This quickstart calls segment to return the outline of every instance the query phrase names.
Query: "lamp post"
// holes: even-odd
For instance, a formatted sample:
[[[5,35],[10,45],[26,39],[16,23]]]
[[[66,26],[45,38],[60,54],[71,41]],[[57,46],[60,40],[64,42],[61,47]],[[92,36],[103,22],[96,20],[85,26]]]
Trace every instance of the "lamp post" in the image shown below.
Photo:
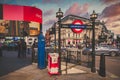
[[[56,27],[54,27],[55,29],[54,28],[55,32],[55,53],[56,51],[56,45],[57,47],[56,42]]]
[[[90,18],[92,21],[92,61],[91,72],[95,73],[96,72],[95,65],[95,18],[96,20],[98,15],[97,15],[93,9],[93,12],[90,16]]]
[[[59,58],[59,72],[61,75],[61,19],[63,16],[63,12],[62,12],[60,7],[57,13],[56,11],[56,16],[58,19],[59,28],[57,29],[59,29],[58,32],[59,33],[58,36],[58,41],[59,45],[58,46]]]

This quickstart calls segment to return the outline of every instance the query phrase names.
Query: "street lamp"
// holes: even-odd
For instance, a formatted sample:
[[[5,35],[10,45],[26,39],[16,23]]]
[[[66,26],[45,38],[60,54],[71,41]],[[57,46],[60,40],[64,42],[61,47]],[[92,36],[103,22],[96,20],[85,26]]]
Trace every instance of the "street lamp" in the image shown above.
[[[56,42],[56,25],[54,26],[54,30],[55,36],[54,34],[55,38],[55,53],[56,51],[56,45],[57,47]]]
[[[92,21],[92,31],[93,29],[92,34],[92,61],[91,72],[94,72],[92,73],[96,72],[95,65],[95,18],[96,20],[98,15],[97,15],[93,9],[93,12],[90,16],[90,18]]]
[[[61,9],[60,7],[57,13],[56,11],[56,16],[58,19],[59,28],[58,33],[59,33],[58,36],[59,39],[58,40],[59,44],[58,42],[59,45],[58,46],[59,58],[59,72],[61,75],[61,19],[63,16],[63,11],[62,13]]]

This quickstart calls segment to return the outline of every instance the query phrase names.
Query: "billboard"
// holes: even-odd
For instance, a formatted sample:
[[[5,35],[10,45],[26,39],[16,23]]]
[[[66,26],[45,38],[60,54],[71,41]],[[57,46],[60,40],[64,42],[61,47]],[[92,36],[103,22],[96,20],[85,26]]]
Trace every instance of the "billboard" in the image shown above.
[[[0,25],[0,33],[6,33],[6,28],[5,27]]]
[[[28,21],[32,21],[42,23],[42,11],[39,9],[35,7],[26,6],[12,5],[4,4],[2,5],[1,3],[0,7],[1,11],[0,9],[0,16],[1,14],[0,18],[6,20],[13,20]]]
[[[11,27],[8,29],[8,33],[11,33],[8,35],[13,36],[17,36],[21,34],[22,30],[23,29],[19,27],[21,27],[21,23],[15,23],[17,22],[13,23],[15,21],[24,21],[29,23],[34,22],[35,22],[39,23],[38,30],[32,30],[28,31],[28,26],[27,28],[25,24],[24,29],[24,30],[29,33],[32,33],[29,35],[35,35],[40,33],[40,24],[42,24],[42,10],[39,9],[35,7],[27,6],[14,5],[4,4],[0,4],[0,19],[5,20],[12,20],[9,24],[11,25],[7,27]],[[0,31],[3,31],[1,32],[0,33],[4,33],[5,31],[6,30],[2,27],[1,26]]]

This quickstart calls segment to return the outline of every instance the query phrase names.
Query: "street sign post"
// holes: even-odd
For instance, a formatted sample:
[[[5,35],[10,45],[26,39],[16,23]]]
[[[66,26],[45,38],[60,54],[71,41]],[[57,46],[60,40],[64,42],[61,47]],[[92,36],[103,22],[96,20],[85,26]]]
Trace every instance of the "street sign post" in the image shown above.
[[[61,28],[71,28],[71,30],[75,33],[80,33],[84,30],[82,29],[92,29],[92,26],[87,24],[82,24],[84,23],[80,20],[74,20],[72,24],[62,24]]]

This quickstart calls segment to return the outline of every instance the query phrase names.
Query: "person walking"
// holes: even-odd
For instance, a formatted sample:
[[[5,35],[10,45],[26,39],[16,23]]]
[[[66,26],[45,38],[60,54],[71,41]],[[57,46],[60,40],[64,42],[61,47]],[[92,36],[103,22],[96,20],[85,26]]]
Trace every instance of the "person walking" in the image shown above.
[[[21,52],[22,54],[22,44],[21,39],[18,43],[18,58],[21,58],[22,57]]]
[[[21,39],[18,44],[18,58],[26,58],[26,49],[27,45],[26,47],[26,42],[22,39]]]
[[[22,41],[22,48],[23,58],[26,58],[26,50],[27,48],[26,43],[23,39]]]
[[[0,57],[4,56],[2,54],[2,43],[0,43]]]
[[[36,43],[36,39],[35,39],[33,44],[32,47],[32,62],[35,62],[35,50],[34,50]]]

